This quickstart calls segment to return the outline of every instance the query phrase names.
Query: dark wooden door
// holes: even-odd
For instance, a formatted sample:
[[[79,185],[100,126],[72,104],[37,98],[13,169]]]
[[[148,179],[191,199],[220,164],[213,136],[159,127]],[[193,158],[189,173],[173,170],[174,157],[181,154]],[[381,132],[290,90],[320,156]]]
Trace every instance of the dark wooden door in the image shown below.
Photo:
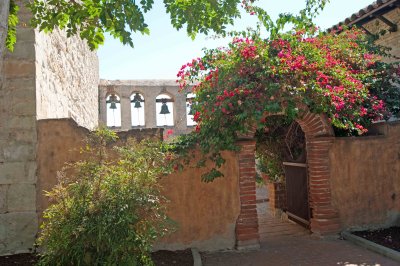
[[[310,213],[308,193],[308,183],[307,164],[303,163],[285,162],[282,164],[284,165],[286,185],[287,201],[287,213],[290,219],[306,227],[309,227]]]

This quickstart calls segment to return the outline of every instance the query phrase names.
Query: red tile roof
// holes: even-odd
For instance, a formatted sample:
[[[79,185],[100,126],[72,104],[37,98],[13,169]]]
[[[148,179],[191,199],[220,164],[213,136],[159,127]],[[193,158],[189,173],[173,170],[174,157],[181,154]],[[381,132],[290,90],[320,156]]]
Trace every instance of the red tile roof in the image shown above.
[[[400,0],[379,0],[374,2],[366,7],[360,10],[349,17],[328,29],[330,31],[342,25],[352,26],[355,25],[362,25],[366,23],[371,20],[375,19],[374,15],[381,15],[386,13],[396,8],[400,7]]]

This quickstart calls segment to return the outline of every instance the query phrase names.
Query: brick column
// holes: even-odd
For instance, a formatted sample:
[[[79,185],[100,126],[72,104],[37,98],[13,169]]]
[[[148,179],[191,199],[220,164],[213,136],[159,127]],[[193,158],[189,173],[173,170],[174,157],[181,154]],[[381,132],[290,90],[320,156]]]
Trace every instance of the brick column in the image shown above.
[[[307,153],[309,177],[310,199],[310,207],[312,208],[311,231],[319,235],[323,235],[335,233],[339,231],[340,227],[339,214],[332,205],[330,182],[329,153],[329,150],[334,141],[334,137],[320,137],[316,138],[307,139]]]
[[[301,118],[297,120],[305,134],[307,146],[307,158],[309,181],[309,194],[310,206],[312,210],[312,215],[310,228],[313,233],[319,235],[325,235],[337,233],[340,229],[340,219],[338,211],[332,205],[330,181],[329,151],[334,141],[334,133],[332,127],[328,121],[326,115],[322,114],[312,114],[309,110],[305,110]]]
[[[241,140],[237,142],[241,149],[237,154],[237,158],[239,163],[239,183],[240,205],[240,213],[236,223],[236,247],[238,250],[249,249],[258,249],[260,246],[260,242],[258,228],[258,221],[256,205],[256,187],[255,176],[256,172],[255,167],[255,148],[256,142],[253,140]]]

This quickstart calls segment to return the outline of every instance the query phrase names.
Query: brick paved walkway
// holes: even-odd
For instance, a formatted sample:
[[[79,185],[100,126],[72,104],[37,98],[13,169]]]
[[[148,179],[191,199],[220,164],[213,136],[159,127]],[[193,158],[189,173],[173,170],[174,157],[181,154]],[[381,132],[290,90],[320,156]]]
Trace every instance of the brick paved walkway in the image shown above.
[[[260,225],[261,249],[257,251],[240,252],[236,251],[232,251],[202,254],[203,265],[208,266],[280,266],[291,265],[295,266],[306,265],[316,265],[331,266],[351,265],[398,266],[400,263],[394,261],[390,259],[357,246],[345,240],[333,239],[319,239],[311,236],[308,231],[299,226],[286,221],[281,221],[270,216],[268,212],[266,203],[257,203]]]
[[[380,255],[354,245],[344,240],[326,240],[314,239],[309,236],[285,236],[272,238],[268,241],[262,242],[260,250],[248,252],[224,252],[208,254],[202,254],[203,265],[208,266],[262,266],[275,265],[279,266],[292,265],[322,265],[326,266],[349,265],[364,265],[362,266],[373,265],[392,266],[399,265],[399,263]]]

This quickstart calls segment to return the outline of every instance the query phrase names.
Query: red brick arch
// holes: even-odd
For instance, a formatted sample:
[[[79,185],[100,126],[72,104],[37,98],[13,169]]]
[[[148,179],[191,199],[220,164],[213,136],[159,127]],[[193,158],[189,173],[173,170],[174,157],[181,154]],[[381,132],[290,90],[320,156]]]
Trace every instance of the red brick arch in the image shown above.
[[[316,234],[323,235],[339,232],[339,216],[337,210],[332,206],[330,180],[329,151],[334,141],[334,132],[325,115],[321,114],[315,114],[307,111],[303,117],[297,120],[305,134],[306,139],[307,159],[309,182],[309,198],[313,216],[311,219],[311,231]]]
[[[339,216],[337,210],[332,206],[330,182],[329,153],[330,148],[334,140],[334,133],[332,128],[324,114],[316,114],[306,111],[301,117],[296,120],[298,122],[305,134],[307,147],[307,159],[309,179],[309,194],[310,206],[313,211],[313,216],[311,219],[311,230],[314,234],[321,235],[325,235],[338,232],[339,228]],[[256,172],[255,167],[255,149],[256,141],[252,138],[248,136],[238,141],[242,149],[238,152],[239,174],[239,189],[241,204],[241,210],[236,223],[236,236],[238,249],[254,248],[259,246],[258,222],[256,206],[255,177]],[[249,136],[254,136],[255,129]]]

